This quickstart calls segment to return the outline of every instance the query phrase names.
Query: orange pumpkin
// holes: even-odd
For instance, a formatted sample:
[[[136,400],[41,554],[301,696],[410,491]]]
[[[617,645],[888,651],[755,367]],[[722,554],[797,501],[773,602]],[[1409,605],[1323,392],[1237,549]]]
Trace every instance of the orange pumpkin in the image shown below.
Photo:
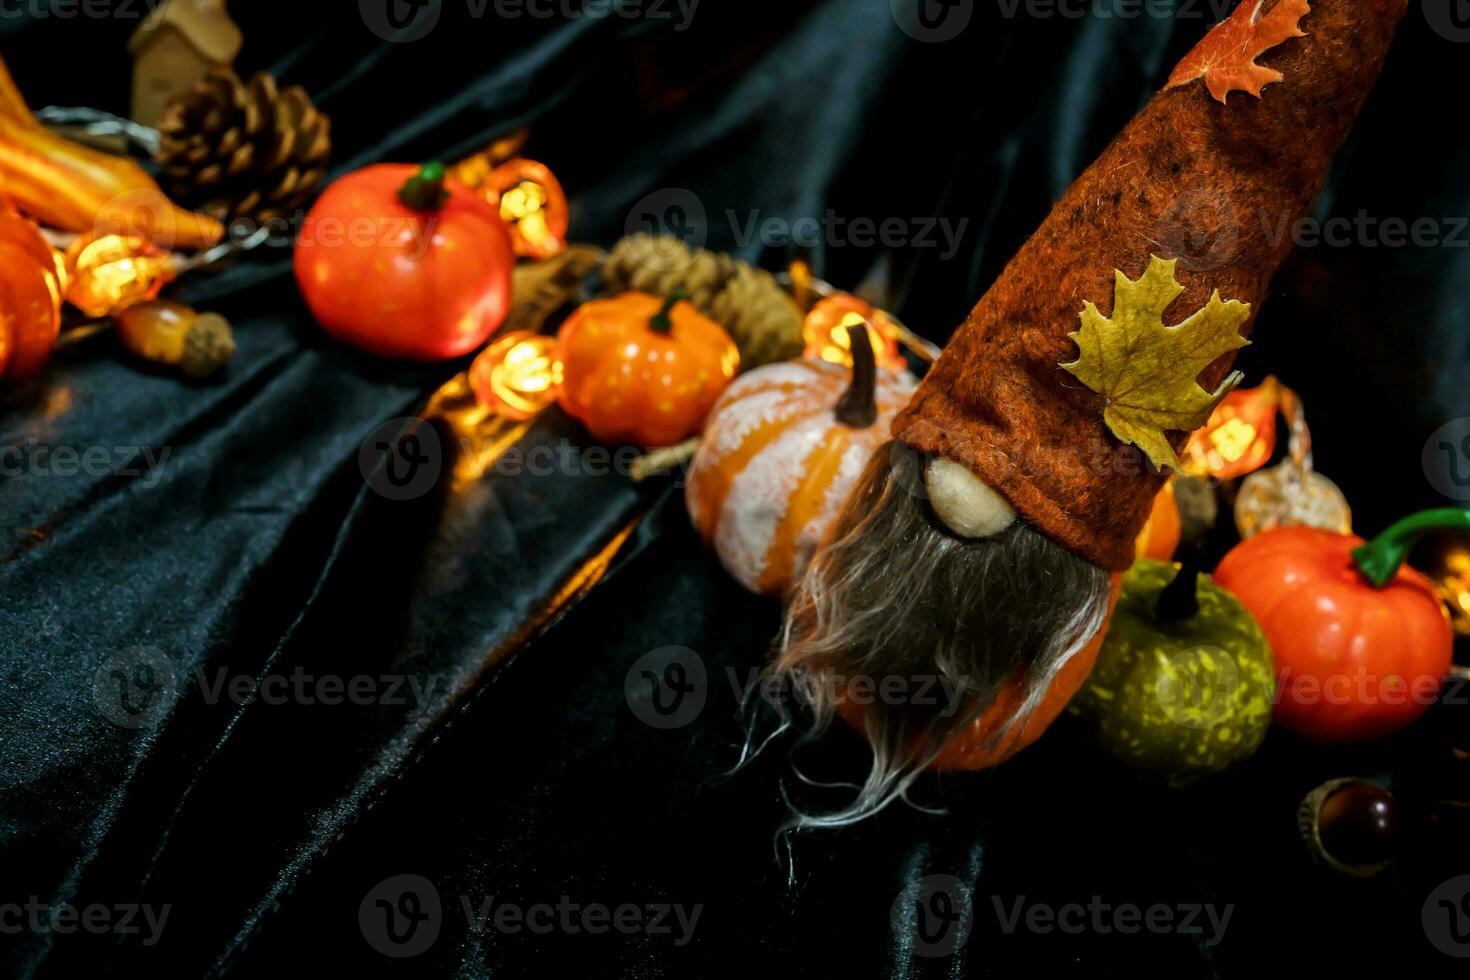
[[[876,369],[866,330],[852,332],[854,361],[852,370],[820,359],[803,359],[765,366],[746,373],[729,388],[713,410],[686,484],[686,503],[693,523],[705,539],[712,543],[726,569],[745,587],[757,593],[780,594],[802,573],[814,548],[836,518],[840,506],[874,450],[887,441],[893,416],[911,399],[915,383],[910,376]]]
[[[701,314],[677,292],[665,301],[643,293],[627,292],[615,297],[586,302],[569,317],[558,332],[557,359],[562,363],[562,385],[557,399],[565,411],[582,422],[594,437],[604,442],[655,447],[671,445],[699,432],[710,410],[737,370],[740,355],[733,341],[721,326]]]
[[[1171,481],[1166,483],[1155,498],[1150,515],[1136,541],[1136,556],[1150,558],[1161,561],[1171,561],[1178,547],[1182,530],[1181,519],[1174,493],[1173,485]]]
[[[33,372],[45,362],[59,334],[61,302],[64,282],[58,255],[45,240],[33,223],[7,208],[0,208],[0,377],[15,377]]]
[[[1470,531],[1470,510],[1449,508],[1422,512],[1394,524],[1373,541],[1306,526],[1275,527],[1245,540],[1225,556],[1215,572],[1215,582],[1235,595],[1256,618],[1271,645],[1279,677],[1280,697],[1273,716],[1282,726],[1314,740],[1328,743],[1375,740],[1402,728],[1425,712],[1453,664],[1453,632],[1444,605],[1428,579],[1403,563],[1417,536],[1439,527]]]

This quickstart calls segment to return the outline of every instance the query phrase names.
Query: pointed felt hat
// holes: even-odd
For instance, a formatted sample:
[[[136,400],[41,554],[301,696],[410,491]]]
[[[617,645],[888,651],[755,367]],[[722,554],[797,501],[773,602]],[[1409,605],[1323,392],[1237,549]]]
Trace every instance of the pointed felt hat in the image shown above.
[[[1230,370],[1275,272],[1292,244],[1288,230],[1310,207],[1382,64],[1408,0],[1245,0],[1179,64],[1169,81],[1058,202],[960,327],[894,426],[894,436],[921,451],[961,462],[1053,540],[1107,569],[1126,569],[1156,493],[1187,438],[1236,379]]]

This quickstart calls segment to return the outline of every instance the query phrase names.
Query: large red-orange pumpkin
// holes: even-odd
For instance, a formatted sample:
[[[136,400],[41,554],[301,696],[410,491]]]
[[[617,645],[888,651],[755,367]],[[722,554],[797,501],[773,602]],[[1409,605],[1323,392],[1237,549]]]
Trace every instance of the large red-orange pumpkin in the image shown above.
[[[1449,515],[1460,527],[1470,526],[1470,511],[1429,511],[1395,525],[1370,544],[1355,536],[1301,526],[1273,528],[1248,539],[1229,552],[1215,572],[1215,583],[1235,594],[1255,617],[1270,642],[1278,670],[1279,701],[1274,716],[1282,726],[1321,742],[1374,740],[1400,728],[1421,715],[1433,701],[1452,662],[1453,629],[1431,582],[1402,563],[1414,533],[1444,523],[1434,518]]]
[[[421,166],[379,163],[341,177],[323,192],[307,215],[294,249],[294,270],[303,298],[324,330],[338,340],[378,356],[432,361],[462,356],[481,346],[507,317],[514,259],[509,235],[496,210],[476,194],[446,176],[443,165],[432,163]]]
[[[854,330],[854,369],[817,359],[801,359],[757,368],[736,379],[712,410],[686,486],[686,502],[693,523],[705,539],[712,543],[726,569],[745,587],[757,593],[780,594],[802,573],[817,543],[834,522],[840,506],[874,450],[888,441],[891,419],[911,398],[915,383],[909,375],[876,369],[866,330]]]

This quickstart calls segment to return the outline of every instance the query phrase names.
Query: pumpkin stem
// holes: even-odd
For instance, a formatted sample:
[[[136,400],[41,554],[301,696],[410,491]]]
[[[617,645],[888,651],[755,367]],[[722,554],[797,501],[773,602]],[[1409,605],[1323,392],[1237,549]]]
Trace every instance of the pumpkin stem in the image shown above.
[[[1180,559],[1180,567],[1174,578],[1160,593],[1154,611],[1154,621],[1162,625],[1192,619],[1198,612],[1198,586],[1204,571],[1199,548],[1192,547],[1185,550]]]
[[[1382,588],[1392,580],[1418,538],[1427,531],[1441,529],[1470,530],[1470,509],[1450,508],[1423,510],[1393,524],[1372,540],[1354,549],[1351,554],[1358,571],[1376,588]]]
[[[445,188],[446,170],[442,163],[435,161],[424,163],[418,172],[407,180],[399,190],[397,196],[406,207],[418,211],[436,211],[443,207],[449,197],[449,191]]]
[[[834,413],[837,421],[850,428],[865,429],[873,425],[877,417],[876,394],[876,364],[866,321],[860,325],[846,327],[852,358],[852,379],[849,387],[837,404]]]
[[[674,306],[688,296],[684,289],[676,289],[667,296],[658,312],[649,319],[649,327],[653,332],[666,335],[670,333],[672,329],[671,312]]]

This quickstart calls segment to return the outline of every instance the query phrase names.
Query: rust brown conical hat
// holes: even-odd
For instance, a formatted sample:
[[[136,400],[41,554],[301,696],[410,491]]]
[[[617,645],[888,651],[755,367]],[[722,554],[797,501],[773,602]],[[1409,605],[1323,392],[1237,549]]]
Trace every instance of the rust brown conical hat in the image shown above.
[[[1235,348],[1243,344],[1271,278],[1290,247],[1290,236],[1281,233],[1306,212],[1379,71],[1408,0],[1244,0],[1228,20],[1214,28],[1151,101],[1065,194],[960,327],[894,427],[894,435],[917,449],[963,463],[1052,539],[1106,569],[1126,569],[1166,467],[1230,382]],[[1096,331],[1105,319],[1125,330],[1139,296],[1155,300],[1154,326],[1176,327],[1204,310],[1214,325],[1229,324],[1230,339],[1195,343],[1182,330],[1150,358],[1123,339],[1099,349]],[[1186,412],[1168,399],[1170,373],[1176,383],[1183,364],[1187,382],[1198,382]],[[1127,391],[1099,380],[1120,376],[1130,374]]]

